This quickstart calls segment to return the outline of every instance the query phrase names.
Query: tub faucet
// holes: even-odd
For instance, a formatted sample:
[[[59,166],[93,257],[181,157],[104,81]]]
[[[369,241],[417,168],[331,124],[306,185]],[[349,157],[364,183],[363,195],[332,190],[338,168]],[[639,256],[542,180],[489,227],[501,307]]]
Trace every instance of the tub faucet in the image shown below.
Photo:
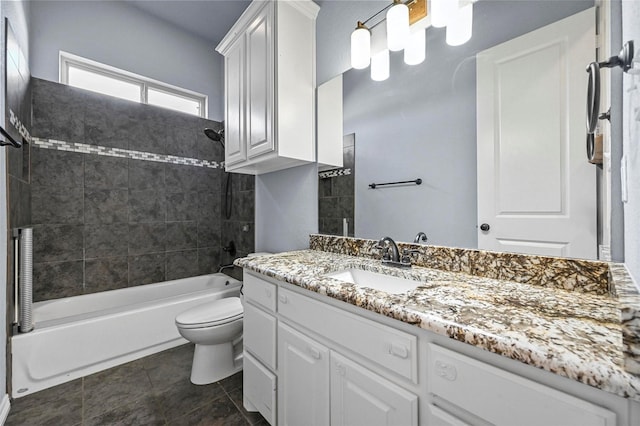
[[[226,265],[220,265],[218,272],[219,273],[223,272],[226,269],[232,269],[236,266],[233,264],[228,264]]]

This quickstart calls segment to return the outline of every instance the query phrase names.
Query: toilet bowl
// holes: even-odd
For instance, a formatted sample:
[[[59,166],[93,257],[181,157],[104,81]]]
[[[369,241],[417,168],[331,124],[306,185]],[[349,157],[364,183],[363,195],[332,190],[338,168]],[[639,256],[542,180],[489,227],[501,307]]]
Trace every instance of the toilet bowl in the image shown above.
[[[199,305],[177,315],[175,321],[176,325],[181,336],[195,344],[195,348],[190,381],[197,385],[209,384],[225,378],[241,370],[242,366],[242,329],[243,307],[239,297],[230,297]]]

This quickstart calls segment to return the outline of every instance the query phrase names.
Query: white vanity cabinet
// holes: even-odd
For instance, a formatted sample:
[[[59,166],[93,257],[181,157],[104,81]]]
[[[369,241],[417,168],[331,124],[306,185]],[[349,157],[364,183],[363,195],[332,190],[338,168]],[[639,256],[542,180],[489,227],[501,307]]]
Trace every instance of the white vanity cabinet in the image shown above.
[[[257,1],[251,3],[243,14],[216,48],[225,58],[225,166],[227,171],[251,174],[266,173],[315,161],[315,21],[319,8],[312,0],[284,1]]]
[[[260,411],[272,425],[391,425],[456,426],[475,425],[536,426],[540,425],[625,426],[640,424],[640,404],[619,397],[444,337],[307,291],[297,287],[244,270],[245,311],[244,338],[245,351],[244,402],[248,411]]]

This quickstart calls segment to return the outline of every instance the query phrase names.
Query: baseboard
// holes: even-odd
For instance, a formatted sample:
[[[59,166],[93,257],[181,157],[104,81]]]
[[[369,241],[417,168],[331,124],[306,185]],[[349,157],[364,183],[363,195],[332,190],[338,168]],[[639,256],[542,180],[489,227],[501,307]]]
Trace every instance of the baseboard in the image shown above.
[[[5,394],[0,404],[0,425],[4,425],[6,421],[9,414],[10,408],[10,402],[9,395]]]

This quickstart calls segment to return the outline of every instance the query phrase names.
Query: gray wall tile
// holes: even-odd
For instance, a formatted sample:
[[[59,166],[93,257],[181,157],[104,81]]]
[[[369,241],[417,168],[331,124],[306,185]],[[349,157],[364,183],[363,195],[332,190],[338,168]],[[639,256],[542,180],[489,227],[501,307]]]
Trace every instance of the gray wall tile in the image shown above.
[[[129,175],[129,188],[136,190],[144,190],[155,189],[159,190],[165,188],[165,165],[162,163],[128,159]]]
[[[36,148],[31,161],[33,186],[31,195],[28,183],[9,178],[9,202],[11,223],[28,216],[27,224],[36,224],[36,250],[37,294],[41,300],[106,290],[216,272],[222,262],[221,246],[228,244],[221,237],[223,223],[226,228],[225,239],[234,239],[239,247],[238,256],[253,251],[253,192],[256,178],[237,174],[233,176],[234,217],[229,221],[222,222],[222,191],[226,174],[219,169],[136,160]],[[35,119],[33,135],[37,137],[215,161],[224,161],[222,145],[207,138],[202,131],[207,127],[221,128],[221,123],[115,98],[34,78],[36,87],[33,103]],[[240,234],[244,223],[250,224],[250,232]],[[225,253],[226,264],[234,259]]]
[[[83,161],[84,154],[72,152],[59,151],[34,147],[32,150],[32,184],[42,186],[54,186],[59,188],[68,187],[82,187],[84,178]]]
[[[167,280],[171,280],[195,276],[199,274],[198,250],[189,250],[187,251],[167,252],[166,256],[166,276]]]
[[[33,271],[34,283],[34,301],[39,301],[79,295],[83,293],[83,260],[78,261],[59,262],[43,263],[34,263]]]
[[[128,264],[129,286],[134,286],[161,282],[165,280],[165,273],[166,253],[162,253],[148,254],[128,257]]]
[[[166,200],[164,191],[147,190],[135,191],[133,190],[129,192],[129,222],[165,222],[166,218]]]
[[[130,255],[149,253],[164,252],[166,248],[166,225],[163,221],[162,223],[145,223],[129,224],[129,247],[128,251]]]
[[[198,209],[199,193],[195,192],[182,192],[178,193],[170,193],[166,194],[166,221],[187,221],[196,220],[198,217]]]
[[[83,188],[61,188],[43,187],[34,185],[32,188],[32,224],[79,224],[83,223]]]
[[[95,259],[88,259],[85,263],[85,280],[84,293],[92,293],[126,287],[128,286],[128,256],[118,257]]]
[[[95,155],[87,155],[85,159],[84,172],[84,183],[86,188],[107,189],[128,188],[128,176],[129,172],[128,165],[128,160],[123,158],[110,157]]]
[[[174,251],[197,248],[197,225],[195,221],[190,222],[166,222],[166,251]]]
[[[34,262],[47,262],[58,261],[83,260],[83,225],[39,225],[33,227],[33,245],[34,243],[33,258]]]
[[[129,227],[127,223],[117,223],[113,224],[95,224],[85,225],[85,259],[101,257],[126,256],[128,253]]]
[[[103,190],[95,190],[87,189],[85,192],[84,208],[85,212],[85,223],[90,224],[103,223],[128,222],[128,204],[129,192],[125,189]]]

